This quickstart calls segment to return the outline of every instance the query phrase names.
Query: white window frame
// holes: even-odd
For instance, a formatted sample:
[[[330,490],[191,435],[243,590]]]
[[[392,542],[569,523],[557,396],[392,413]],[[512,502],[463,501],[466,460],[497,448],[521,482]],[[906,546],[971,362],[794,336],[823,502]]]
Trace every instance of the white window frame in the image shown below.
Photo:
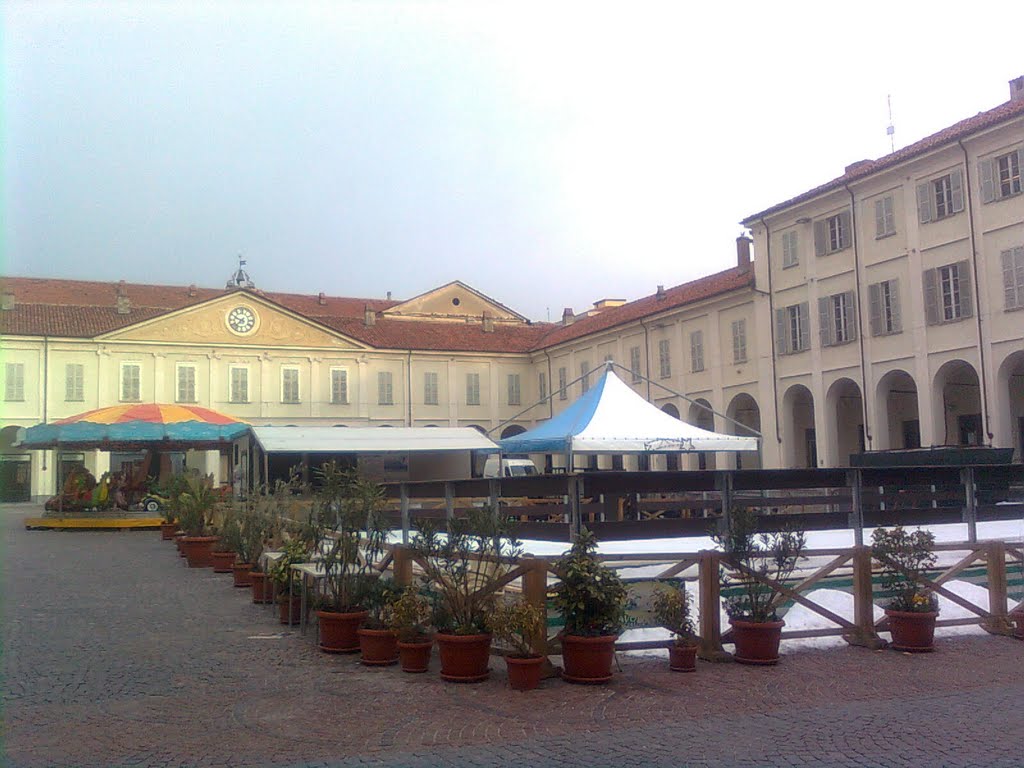
[[[120,362],[119,370],[120,374],[119,381],[119,398],[120,402],[141,402],[142,382],[142,366],[141,362],[129,361]],[[134,383],[135,392],[133,398],[132,393],[128,391],[126,387],[127,382],[125,377],[127,370],[133,368],[137,371]]]
[[[437,371],[428,371],[424,373],[424,383],[423,381],[424,390],[423,399],[424,405],[439,405],[439,377]]]
[[[634,346],[630,348],[630,363],[631,379],[633,384],[637,384],[642,381],[641,370],[641,348],[638,346]]]
[[[558,369],[559,379],[559,400],[563,401],[567,400],[568,395],[567,390],[567,367],[561,367]]]
[[[66,363],[65,368],[65,402],[84,402],[84,364],[80,363]]]
[[[959,265],[955,263],[939,267],[937,272],[939,287],[940,303],[939,307],[942,322],[952,322],[962,319],[963,313],[961,291],[962,287]]]
[[[782,238],[782,269],[788,269],[799,265],[798,238],[798,231],[794,229],[783,233]]]
[[[229,365],[228,385],[229,389],[228,398],[229,402],[235,404],[246,404],[251,403],[249,387],[249,367],[244,365]],[[242,375],[240,378],[236,378],[236,372]],[[241,394],[241,398],[236,396]],[[240,384],[245,386],[236,386]]]
[[[25,402],[25,364],[21,362],[7,362],[5,366],[5,378],[4,399],[8,402]]]
[[[844,209],[834,214],[814,221],[814,245],[815,255],[819,257],[829,255],[851,247],[853,238],[852,215],[850,209]]]
[[[349,395],[349,370],[347,367],[333,366],[329,368],[330,402],[333,405],[348,405],[350,400]]]
[[[671,377],[671,343],[669,339],[662,339],[658,341],[659,363],[659,377],[665,379]]]
[[[777,353],[781,355],[795,354],[808,350],[810,345],[808,317],[809,310],[807,302],[796,304],[776,309],[775,326],[775,334]]]
[[[733,363],[738,364],[747,362],[747,351],[745,319],[738,319],[731,322],[731,327],[733,346]]]
[[[899,289],[899,282],[896,278],[869,285],[870,324],[872,336],[882,336],[898,334],[902,332],[902,328]]]
[[[849,302],[849,293],[840,293],[829,297],[832,345],[844,344],[852,340],[853,333],[848,320],[850,311]]]
[[[892,236],[896,233],[895,225],[894,202],[894,195],[889,194],[875,200],[876,239],[881,239]]]
[[[301,404],[301,376],[299,366],[291,365],[282,365],[280,371],[280,402],[283,404]],[[294,373],[294,384],[295,394],[294,398],[289,397],[287,377],[288,373]]]
[[[997,199],[1004,199],[1021,194],[1024,181],[1022,177],[1021,158],[1021,153],[1015,151],[994,157],[995,187]]]
[[[389,406],[394,405],[393,379],[393,375],[391,371],[378,371],[377,380],[377,404],[381,406]]]
[[[508,405],[513,406],[521,406],[521,378],[519,373],[510,373],[507,375],[508,397]]]
[[[690,333],[691,367],[691,372],[696,373],[704,371],[705,367],[703,341],[703,334],[702,330],[697,330]]]
[[[198,402],[198,385],[197,368],[194,363],[180,362],[175,364],[175,402],[187,404]],[[191,399],[182,397],[182,371],[191,370]]]
[[[937,325],[956,322],[972,317],[974,313],[974,297],[972,291],[972,275],[969,261],[965,260],[926,270],[922,274],[925,303],[925,317],[927,325]]]
[[[480,374],[475,372],[466,373],[466,406],[481,406],[480,378]]]

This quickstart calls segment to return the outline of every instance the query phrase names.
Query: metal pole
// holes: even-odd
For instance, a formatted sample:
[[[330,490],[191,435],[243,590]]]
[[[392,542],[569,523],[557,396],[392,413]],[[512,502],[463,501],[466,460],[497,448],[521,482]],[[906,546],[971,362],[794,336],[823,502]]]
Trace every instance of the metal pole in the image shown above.
[[[400,502],[402,533],[402,541],[403,545],[408,545],[410,536],[410,524],[409,501],[408,491],[406,483],[400,483]]]
[[[454,517],[454,506],[452,486],[451,481],[447,481],[444,483],[445,497],[445,512],[447,521],[451,521]]]
[[[968,529],[968,541],[971,543],[977,543],[977,504],[975,480],[973,467],[964,467],[961,472],[961,478],[965,491],[965,497],[966,505],[964,511],[964,516]]]
[[[852,492],[852,507],[848,524],[854,529],[855,542],[855,546],[860,547],[864,546],[864,523],[862,499],[862,475],[860,469],[853,469],[847,473],[847,483],[851,486]]]

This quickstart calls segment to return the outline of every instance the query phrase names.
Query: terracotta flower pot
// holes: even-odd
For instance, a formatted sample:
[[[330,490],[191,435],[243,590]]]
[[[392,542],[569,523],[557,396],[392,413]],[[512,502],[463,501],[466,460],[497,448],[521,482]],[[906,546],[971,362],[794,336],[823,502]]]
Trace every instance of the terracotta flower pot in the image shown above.
[[[231,567],[233,575],[233,583],[234,587],[250,587],[252,583],[250,573],[252,565],[248,563],[234,563]]]
[[[228,573],[232,572],[232,567],[236,558],[236,553],[232,552],[220,552],[214,551],[211,555],[211,561],[214,573]]]
[[[289,597],[287,593],[278,598],[278,606],[279,620],[281,624],[294,625],[301,623],[302,618],[301,611],[302,606],[300,595],[293,595]]]
[[[422,641],[406,642],[401,641],[397,643],[402,671],[410,673],[424,673],[428,671],[433,645],[433,639],[427,639]]]
[[[174,534],[178,531],[178,527],[177,523],[161,523],[160,525],[161,539],[166,541],[174,539]]]
[[[541,670],[544,660],[544,656],[526,657],[519,657],[505,656],[509,684],[512,689],[521,691],[532,690],[539,686],[541,678]]]
[[[272,603],[273,599],[273,583],[266,572],[250,572],[250,578],[252,589],[252,599],[253,603],[262,604]]]
[[[388,666],[397,663],[399,658],[397,643],[397,635],[390,630],[359,628],[357,632],[361,653],[361,663],[370,666]]]
[[[697,645],[682,645],[672,642],[669,646],[669,667],[671,671],[680,672],[696,672],[696,654],[698,649]]]
[[[614,647],[618,635],[586,636],[563,635],[561,639],[564,668],[562,676],[568,682],[584,684],[601,684],[609,682],[612,677],[612,666],[614,655]]]
[[[217,536],[184,536],[182,540],[182,548],[190,568],[212,567],[212,553],[214,544],[219,540]]]
[[[344,613],[327,611],[317,611],[319,627],[320,641],[319,648],[323,651],[329,653],[353,653],[360,650],[360,640],[357,631],[360,625],[368,615],[368,611],[361,611]]]
[[[887,618],[892,638],[892,647],[897,650],[912,652],[930,652],[934,650],[934,632],[938,612],[911,612],[895,611],[886,609],[885,614]]]
[[[454,635],[439,633],[436,636],[441,662],[441,678],[447,681],[472,683],[486,680],[489,676],[489,655],[492,636],[488,634],[462,635]]]
[[[735,650],[734,661],[744,664],[755,665],[773,665],[778,663],[782,629],[785,621],[763,622],[756,622],[737,619],[730,619]]]
[[[179,531],[178,533],[174,534],[174,539],[176,547],[180,557],[185,557],[185,555],[182,544],[183,539],[185,534]]]

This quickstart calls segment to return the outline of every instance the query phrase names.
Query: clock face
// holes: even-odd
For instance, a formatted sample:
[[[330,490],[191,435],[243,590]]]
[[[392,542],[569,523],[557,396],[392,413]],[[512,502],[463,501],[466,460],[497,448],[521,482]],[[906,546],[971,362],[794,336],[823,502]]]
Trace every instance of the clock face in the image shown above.
[[[234,332],[238,334],[248,334],[255,328],[256,322],[256,316],[254,312],[247,307],[240,306],[233,309],[227,314],[227,326]]]

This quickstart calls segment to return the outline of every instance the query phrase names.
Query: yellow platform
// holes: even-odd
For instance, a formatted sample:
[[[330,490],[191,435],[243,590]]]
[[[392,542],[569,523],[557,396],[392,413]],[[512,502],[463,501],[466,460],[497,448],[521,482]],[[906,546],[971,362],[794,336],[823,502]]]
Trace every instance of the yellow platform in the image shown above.
[[[25,519],[25,528],[30,530],[37,529],[78,529],[82,530],[157,529],[163,522],[162,518],[138,517],[111,518],[95,517],[37,517]]]

